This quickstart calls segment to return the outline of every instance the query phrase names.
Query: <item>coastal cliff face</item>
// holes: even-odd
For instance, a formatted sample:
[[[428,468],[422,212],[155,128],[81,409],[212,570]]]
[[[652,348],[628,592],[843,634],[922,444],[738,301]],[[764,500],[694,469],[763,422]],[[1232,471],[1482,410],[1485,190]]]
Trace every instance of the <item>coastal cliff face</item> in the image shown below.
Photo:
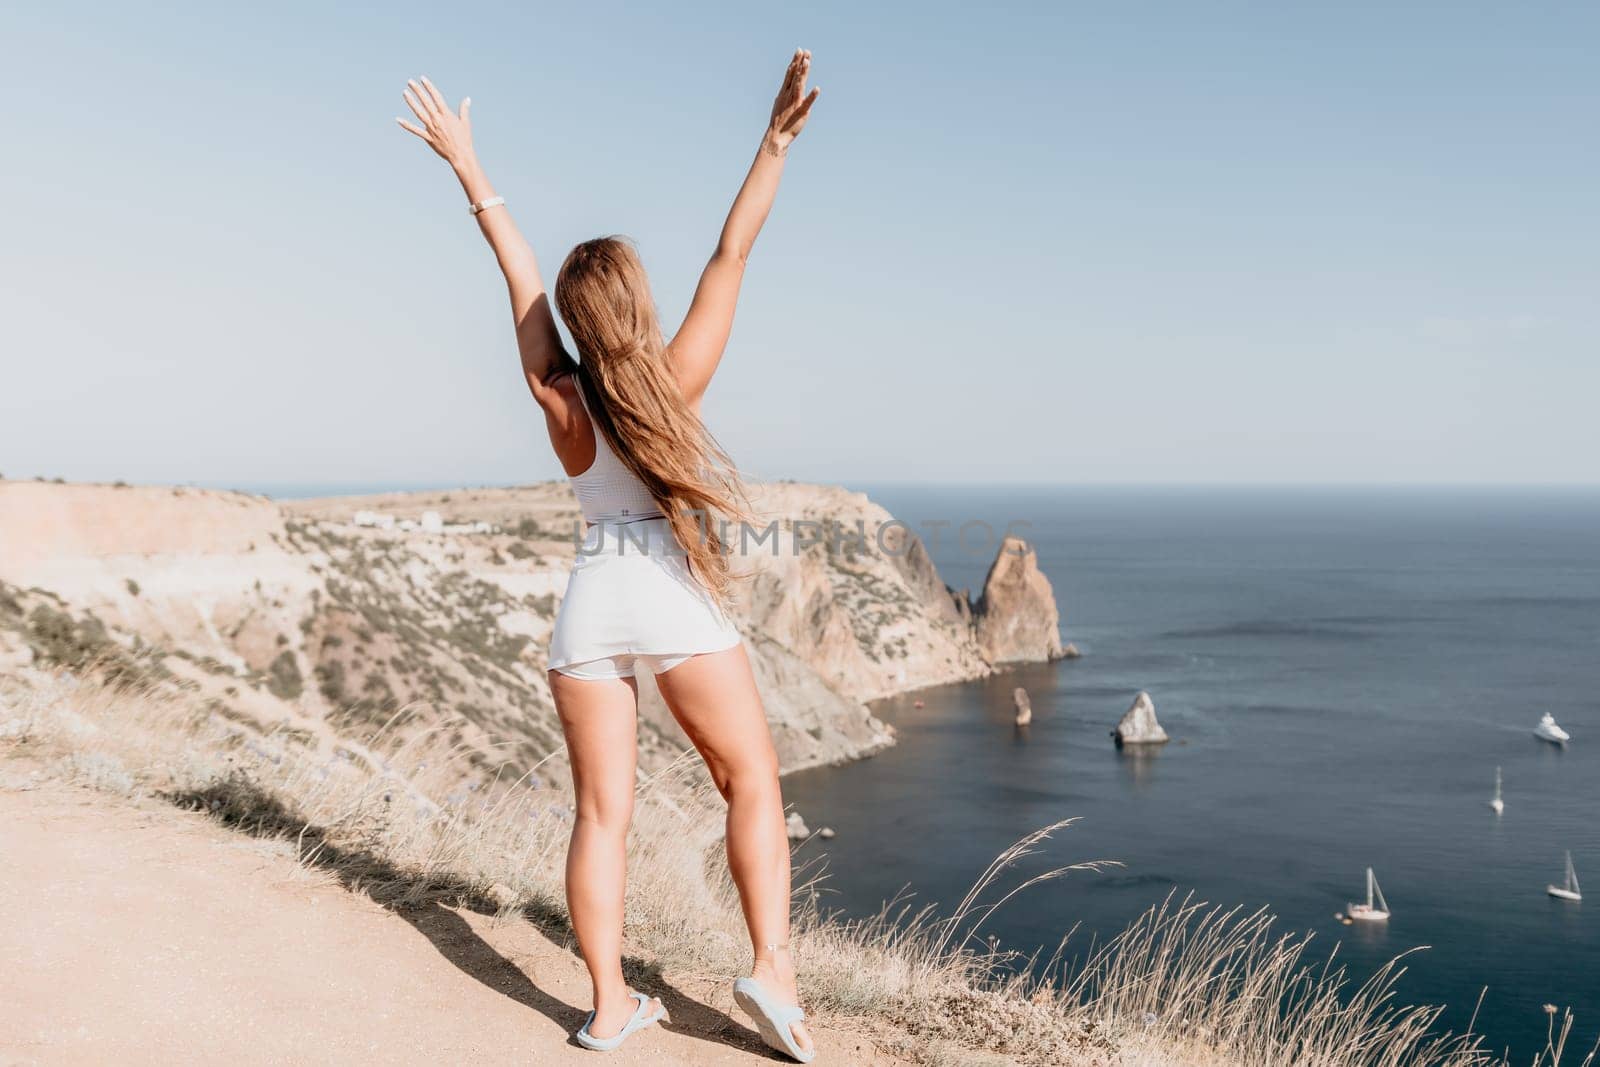
[[[751,628],[764,632],[808,663],[840,694],[856,701],[868,701],[912,689],[984,676],[992,669],[915,534],[864,495],[833,487],[780,483],[763,486],[752,497],[757,526],[777,523],[773,548],[753,547],[736,557],[736,565],[746,577],[739,592],[738,613]]]
[[[254,729],[280,728],[330,751],[353,751],[379,731],[397,741],[437,747],[484,775],[528,770],[563,746],[544,670],[547,641],[564,591],[580,516],[565,484],[276,503],[265,498],[195,489],[0,482],[0,683],[37,681],[52,669],[113,669],[131,681],[195,692],[219,715]],[[764,540],[739,555],[736,612],[785,770],[855,758],[892,743],[892,733],[864,703],[908,689],[984,676],[999,662],[1059,653],[1054,602],[1030,554],[1019,570],[1001,555],[978,607],[970,611],[946,589],[921,544],[867,497],[831,487],[779,484],[758,487],[752,496]],[[688,743],[647,682],[641,685],[640,762],[644,771],[664,766]],[[430,523],[407,522],[430,510],[438,514]]]

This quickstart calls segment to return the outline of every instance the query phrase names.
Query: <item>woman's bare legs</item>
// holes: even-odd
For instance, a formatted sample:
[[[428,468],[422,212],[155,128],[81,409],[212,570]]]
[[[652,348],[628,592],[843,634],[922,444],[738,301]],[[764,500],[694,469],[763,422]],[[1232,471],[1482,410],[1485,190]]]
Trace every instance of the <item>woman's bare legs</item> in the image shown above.
[[[574,783],[575,813],[565,872],[568,909],[581,953],[593,982],[595,1017],[589,1032],[598,1039],[616,1035],[638,1007],[621,973],[621,950],[625,899],[626,839],[634,802],[636,751],[637,690],[634,679],[578,680],[551,670],[549,680],[565,736]],[[659,1001],[652,1000],[647,1013],[660,1011]]]
[[[727,802],[726,847],[731,875],[739,893],[754,952],[753,976],[786,1003],[799,1003],[793,961],[788,949],[790,906],[790,858],[775,750],[745,649],[742,645],[725,651],[696,656],[656,677],[658,688],[673,714],[704,759],[713,780]],[[805,1050],[812,1045],[803,1023],[792,1026],[796,1042]]]

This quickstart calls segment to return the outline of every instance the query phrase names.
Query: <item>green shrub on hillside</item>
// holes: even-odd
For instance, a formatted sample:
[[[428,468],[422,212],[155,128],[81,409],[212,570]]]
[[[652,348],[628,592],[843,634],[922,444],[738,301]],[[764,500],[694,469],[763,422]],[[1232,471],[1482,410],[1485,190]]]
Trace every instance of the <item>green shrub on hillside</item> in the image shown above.
[[[303,691],[304,681],[295,656],[291,650],[285,649],[269,664],[267,685],[269,692],[281,699],[291,700],[299,697]]]
[[[97,656],[114,647],[102,623],[93,616],[87,616],[81,621],[73,620],[72,615],[40,603],[29,613],[26,634],[36,653],[47,662],[73,669],[80,669]]]
[[[87,613],[77,620],[67,612],[46,604],[38,604],[28,614],[21,631],[41,662],[75,671],[96,670],[112,681],[121,684],[147,683],[154,677],[170,677],[158,659],[137,649],[132,653],[111,637],[103,623],[94,615]],[[21,609],[15,598],[1,591],[7,602],[1,606],[8,611],[13,607]]]
[[[341,704],[344,699],[345,672],[343,664],[337,660],[331,660],[326,663],[318,665],[315,670],[321,694],[332,704]]]

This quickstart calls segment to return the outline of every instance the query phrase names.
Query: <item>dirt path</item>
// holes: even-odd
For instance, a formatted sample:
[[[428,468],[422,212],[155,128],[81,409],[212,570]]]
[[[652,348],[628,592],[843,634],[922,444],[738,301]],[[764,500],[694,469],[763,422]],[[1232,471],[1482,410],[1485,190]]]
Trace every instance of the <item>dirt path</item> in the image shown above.
[[[407,912],[391,911],[294,862],[287,846],[236,836],[199,815],[55,786],[22,792],[0,791],[0,901],[0,1064],[340,1063],[425,1064],[508,1061],[542,1064],[720,1065],[776,1062],[732,1005],[726,982],[669,982],[648,990],[663,997],[673,1021],[638,1035],[603,1061],[569,1039],[586,1014],[587,984],[579,961],[524,921],[504,921],[434,905]],[[823,1029],[818,1064],[899,1064],[865,1035]]]

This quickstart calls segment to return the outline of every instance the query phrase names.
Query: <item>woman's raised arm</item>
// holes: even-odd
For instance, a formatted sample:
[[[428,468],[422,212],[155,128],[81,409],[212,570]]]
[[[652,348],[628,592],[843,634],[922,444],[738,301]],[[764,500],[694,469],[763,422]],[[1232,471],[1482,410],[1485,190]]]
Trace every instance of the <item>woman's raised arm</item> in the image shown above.
[[[716,249],[702,275],[686,318],[668,347],[682,391],[691,408],[697,406],[716,369],[728,341],[745,266],[753,244],[768,215],[778,189],[787,150],[804,125],[820,90],[805,91],[812,55],[799,48],[790,61],[760,147],[728,215]]]
[[[499,201],[476,156],[471,137],[470,98],[463,100],[457,113],[449,109],[442,94],[425,78],[409,81],[403,97],[421,125],[398,119],[400,126],[424,140],[452,168],[476,214],[479,227],[492,248],[508,286],[523,373],[535,398],[551,415],[562,416],[567,404],[552,386],[556,373],[568,364],[553,317],[549,296],[544,286],[534,252],[517,227],[503,201]],[[492,207],[478,208],[489,201],[498,201]]]

